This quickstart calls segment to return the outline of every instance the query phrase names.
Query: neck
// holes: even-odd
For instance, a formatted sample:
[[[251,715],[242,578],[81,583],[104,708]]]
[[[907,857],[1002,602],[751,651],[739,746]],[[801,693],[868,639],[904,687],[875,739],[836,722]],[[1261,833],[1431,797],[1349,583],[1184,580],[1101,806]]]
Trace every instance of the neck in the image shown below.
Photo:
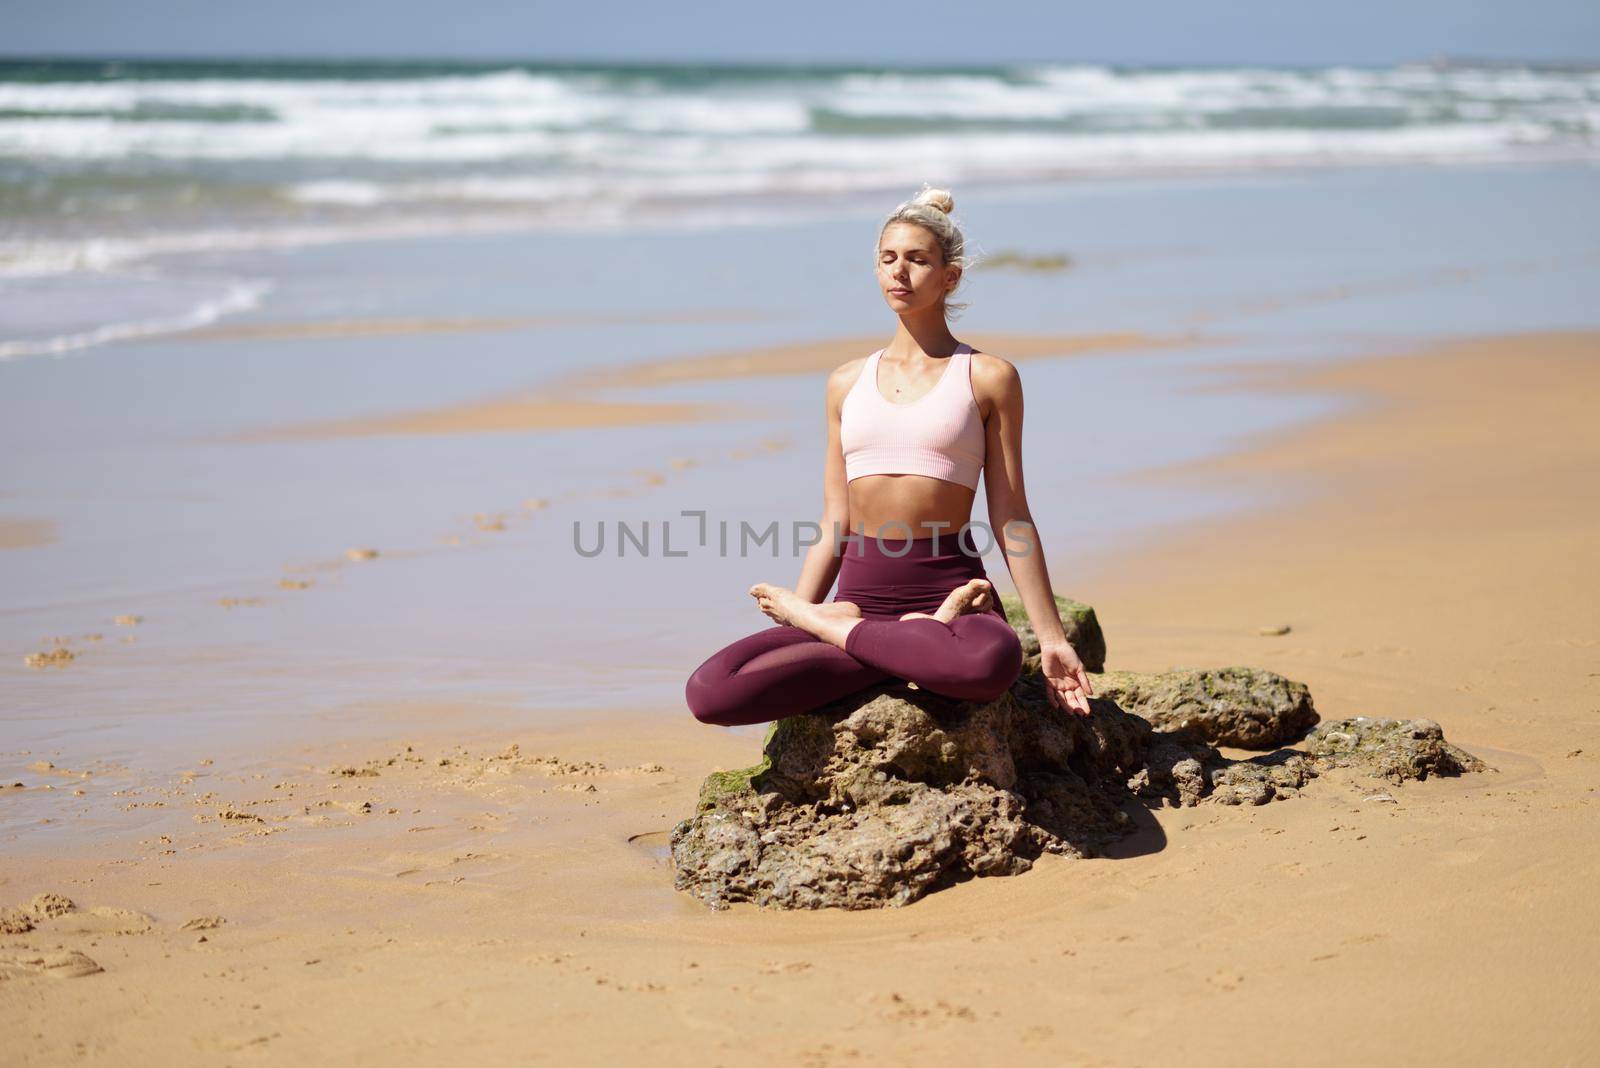
[[[884,354],[894,360],[915,358],[920,355],[943,357],[954,353],[960,343],[949,330],[942,303],[930,309],[901,315],[898,328],[893,339],[885,348]]]

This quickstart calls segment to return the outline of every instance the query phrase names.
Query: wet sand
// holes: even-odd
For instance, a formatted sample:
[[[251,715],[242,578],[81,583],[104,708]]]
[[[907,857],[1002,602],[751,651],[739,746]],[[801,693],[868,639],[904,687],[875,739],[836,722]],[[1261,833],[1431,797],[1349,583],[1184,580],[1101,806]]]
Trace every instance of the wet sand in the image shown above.
[[[753,417],[749,403],[705,404],[612,401],[594,395],[603,391],[650,388],[694,382],[732,381],[767,376],[821,375],[882,345],[884,336],[873,334],[684,357],[643,361],[622,367],[564,375],[537,392],[371,417],[292,425],[238,436],[236,440],[278,440],[392,434],[459,434],[685,422]],[[979,334],[971,343],[980,351],[1002,352],[1012,361],[1171,348],[1193,343],[1193,336],[1157,338],[1131,332],[1073,335]]]
[[[56,525],[52,520],[25,518],[0,518],[0,550],[25,548],[48,544],[56,539]]]
[[[8,844],[0,905],[21,906],[50,891],[76,903],[11,914],[0,944],[0,1036],[15,1063],[338,1060],[355,1064],[434,1063],[443,1056],[585,1064],[647,1054],[661,1063],[779,1063],[1026,1063],[1279,1062],[1585,1063],[1600,1055],[1592,962],[1600,937],[1592,896],[1600,777],[1600,582],[1596,564],[1600,431],[1587,416],[1600,392],[1600,334],[1482,337],[1333,366],[1245,368],[1223,388],[1349,392],[1360,407],[1229,456],[1149,475],[1176,483],[1292,489],[1291,503],[1171,531],[1084,566],[1052,559],[1057,589],[1096,604],[1116,668],[1256,664],[1309,683],[1321,715],[1427,715],[1497,772],[1394,789],[1398,804],[1371,802],[1371,782],[1335,773],[1299,799],[1258,809],[1161,810],[1114,857],[1084,862],[1046,856],[1024,876],[973,881],[898,910],[857,913],[712,912],[673,891],[661,848],[707,771],[753,762],[754,738],[696,724],[678,707],[515,729],[449,730],[449,707],[394,706],[387,741],[338,741],[337,730],[272,753],[219,752],[175,778],[153,779],[115,763],[53,768],[45,753],[0,802],[62,828]],[[97,796],[115,795],[120,818],[90,817]],[[1284,623],[1287,636],[1259,637],[1259,626]]]

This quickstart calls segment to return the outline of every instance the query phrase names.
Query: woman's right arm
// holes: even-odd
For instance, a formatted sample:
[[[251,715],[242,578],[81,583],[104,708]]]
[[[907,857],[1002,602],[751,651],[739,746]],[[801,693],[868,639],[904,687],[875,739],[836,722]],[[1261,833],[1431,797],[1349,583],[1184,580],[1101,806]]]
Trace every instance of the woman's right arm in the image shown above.
[[[843,400],[861,369],[862,359],[857,359],[838,368],[829,377],[826,394],[827,441],[824,470],[824,503],[819,542],[809,549],[794,590],[799,596],[813,603],[822,603],[833,588],[842,559],[834,554],[835,528],[841,535],[849,532],[848,488],[840,438],[840,413]]]

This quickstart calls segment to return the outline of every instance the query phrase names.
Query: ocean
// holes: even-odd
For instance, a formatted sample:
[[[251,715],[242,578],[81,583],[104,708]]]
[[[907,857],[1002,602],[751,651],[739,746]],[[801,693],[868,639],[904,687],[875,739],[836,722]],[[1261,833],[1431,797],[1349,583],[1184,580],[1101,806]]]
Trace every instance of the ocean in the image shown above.
[[[1460,166],[1600,160],[1600,69],[1431,63],[1378,68],[1149,68],[1084,65],[947,68],[662,65],[9,60],[0,62],[0,360],[61,355],[120,340],[184,331],[263,306],[274,293],[269,274],[242,268],[238,254],[392,236],[527,230],[612,230],[636,223],[720,227],[837,210],[911,194],[924,182],[967,190],[1025,183],[1279,172],[1292,169],[1405,164]]]

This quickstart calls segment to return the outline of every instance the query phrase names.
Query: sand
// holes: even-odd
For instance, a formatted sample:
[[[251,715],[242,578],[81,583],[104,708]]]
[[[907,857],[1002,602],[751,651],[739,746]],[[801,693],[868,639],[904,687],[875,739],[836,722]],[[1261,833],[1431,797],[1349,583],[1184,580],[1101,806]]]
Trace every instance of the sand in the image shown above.
[[[749,405],[608,400],[598,395],[610,390],[641,389],[691,382],[727,381],[762,376],[819,375],[883,346],[886,337],[875,334],[632,363],[627,366],[577,372],[523,394],[363,418],[296,424],[233,436],[231,440],[289,440],[393,434],[451,434],[507,432],[751,418]],[[1134,332],[1071,335],[975,334],[975,348],[1003,353],[1013,361],[1144,350],[1155,351],[1194,343],[1193,334],[1159,338]]]
[[[857,913],[710,912],[672,890],[661,847],[708,771],[752,762],[754,738],[697,724],[679,707],[474,735],[447,729],[449,708],[398,708],[388,743],[320,741],[276,754],[219,753],[177,778],[151,782],[115,764],[34,774],[0,800],[72,821],[73,789],[121,790],[126,819],[84,828],[76,845],[9,846],[0,899],[34,930],[0,936],[0,1037],[11,1063],[431,1063],[472,1058],[492,1063],[903,1064],[1395,1063],[1589,1063],[1600,1057],[1593,958],[1600,949],[1600,917],[1592,902],[1600,774],[1600,592],[1594,555],[1600,510],[1592,490],[1600,433],[1587,414],[1600,390],[1600,335],[1486,337],[1321,368],[1256,368],[1227,388],[1340,390],[1362,400],[1359,408],[1228,456],[1149,477],[1293,488],[1292,504],[1172,531],[1094,562],[1051,561],[1057,588],[1097,605],[1115,667],[1262,665],[1310,684],[1322,715],[1427,715],[1497,772],[1389,790],[1399,803],[1373,801],[1372,783],[1335,773],[1299,799],[1258,809],[1160,810],[1109,859],[1044,858],[1025,876],[973,881],[898,910]],[[72,900],[73,911],[33,918],[25,907],[46,891]]]
[[[56,540],[57,534],[56,524],[52,520],[27,518],[0,518],[0,550],[19,549],[48,544]]]

